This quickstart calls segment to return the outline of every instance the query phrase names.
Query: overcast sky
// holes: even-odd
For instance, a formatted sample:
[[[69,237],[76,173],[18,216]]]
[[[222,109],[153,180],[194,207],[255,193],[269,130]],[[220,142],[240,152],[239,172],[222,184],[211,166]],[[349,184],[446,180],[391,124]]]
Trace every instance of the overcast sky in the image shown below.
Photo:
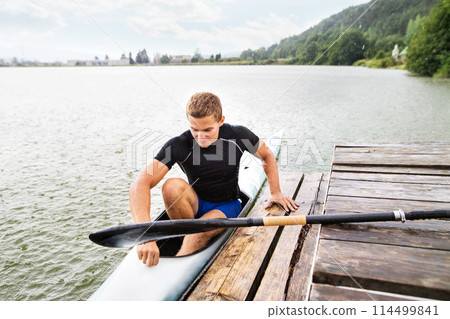
[[[197,48],[205,55],[234,52],[240,52],[248,48],[256,49],[262,46],[267,47],[278,42],[283,38],[300,33],[319,22],[323,19],[350,6],[370,2],[366,0],[269,0],[253,1],[243,0],[34,0],[1,0],[0,11],[0,58],[8,58],[15,56],[20,59],[46,61],[65,61],[69,59],[90,59],[96,55],[103,58],[107,53],[111,59],[118,59],[124,51],[136,55],[137,51],[145,48],[151,59],[155,52],[171,54],[193,54]]]

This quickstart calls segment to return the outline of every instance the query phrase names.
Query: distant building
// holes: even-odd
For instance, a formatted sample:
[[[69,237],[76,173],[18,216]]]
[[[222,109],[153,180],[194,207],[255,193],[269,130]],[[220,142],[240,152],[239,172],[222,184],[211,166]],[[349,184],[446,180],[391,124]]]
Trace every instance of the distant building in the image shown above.
[[[183,61],[187,62],[188,63],[190,62],[192,57],[189,55],[173,55],[175,56],[170,56],[170,63],[183,63]]]
[[[160,64],[161,56],[161,54],[159,53],[158,53],[154,54],[154,56],[153,63],[157,65]]]
[[[0,59],[0,66],[12,66],[13,64],[11,59]]]
[[[392,52],[392,57],[398,61],[405,61],[407,52],[407,47],[406,47],[400,52],[397,44],[395,44],[395,46]]]
[[[96,59],[90,60],[69,60],[67,64],[69,66],[119,66],[130,65],[129,60],[126,56],[125,59],[123,54],[120,60],[103,59],[105,60]]]
[[[20,61],[16,58],[15,57],[11,59],[10,58],[4,59],[0,59],[0,66],[4,67],[11,66],[23,66],[27,67],[44,66],[52,65],[56,66],[57,65],[61,65],[61,62],[43,63],[35,60],[33,61],[21,59]]]
[[[401,61],[405,61],[406,59],[407,51],[407,47],[405,47],[400,53],[398,58],[400,62]]]
[[[395,46],[392,52],[392,57],[398,60],[399,51],[398,44],[395,44]]]

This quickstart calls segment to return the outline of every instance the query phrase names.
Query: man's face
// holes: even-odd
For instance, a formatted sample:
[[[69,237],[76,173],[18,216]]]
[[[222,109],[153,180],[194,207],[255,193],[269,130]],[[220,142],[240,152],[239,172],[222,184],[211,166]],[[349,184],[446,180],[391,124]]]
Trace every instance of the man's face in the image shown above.
[[[212,115],[200,118],[196,118],[189,116],[190,130],[195,139],[201,148],[206,148],[218,139],[220,125],[221,127],[224,122],[225,117],[223,115],[221,120],[217,121]]]

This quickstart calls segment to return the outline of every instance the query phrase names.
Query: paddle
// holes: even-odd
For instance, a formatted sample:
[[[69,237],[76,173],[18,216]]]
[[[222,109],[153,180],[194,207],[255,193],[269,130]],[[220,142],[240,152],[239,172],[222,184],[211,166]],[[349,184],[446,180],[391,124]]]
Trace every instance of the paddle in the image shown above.
[[[225,228],[247,227],[256,226],[280,226],[314,224],[331,224],[355,222],[369,222],[417,220],[418,219],[443,219],[450,218],[450,210],[418,211],[404,212],[400,210],[391,212],[367,213],[340,214],[332,215],[292,216],[253,218],[204,219],[172,220],[133,224],[113,227],[89,234],[90,240],[100,245],[110,247],[130,247],[142,243],[175,237],[180,237],[190,234],[204,232],[216,229]]]

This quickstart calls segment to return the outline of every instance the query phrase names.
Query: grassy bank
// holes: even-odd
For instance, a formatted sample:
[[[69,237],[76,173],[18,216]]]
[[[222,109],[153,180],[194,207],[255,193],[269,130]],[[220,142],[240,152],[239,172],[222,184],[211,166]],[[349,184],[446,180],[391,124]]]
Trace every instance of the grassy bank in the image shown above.
[[[361,66],[371,68],[387,68],[404,70],[406,69],[406,65],[407,64],[402,61],[397,61],[396,59],[392,58],[384,58],[380,59],[362,59],[357,61],[352,65],[355,66]]]

